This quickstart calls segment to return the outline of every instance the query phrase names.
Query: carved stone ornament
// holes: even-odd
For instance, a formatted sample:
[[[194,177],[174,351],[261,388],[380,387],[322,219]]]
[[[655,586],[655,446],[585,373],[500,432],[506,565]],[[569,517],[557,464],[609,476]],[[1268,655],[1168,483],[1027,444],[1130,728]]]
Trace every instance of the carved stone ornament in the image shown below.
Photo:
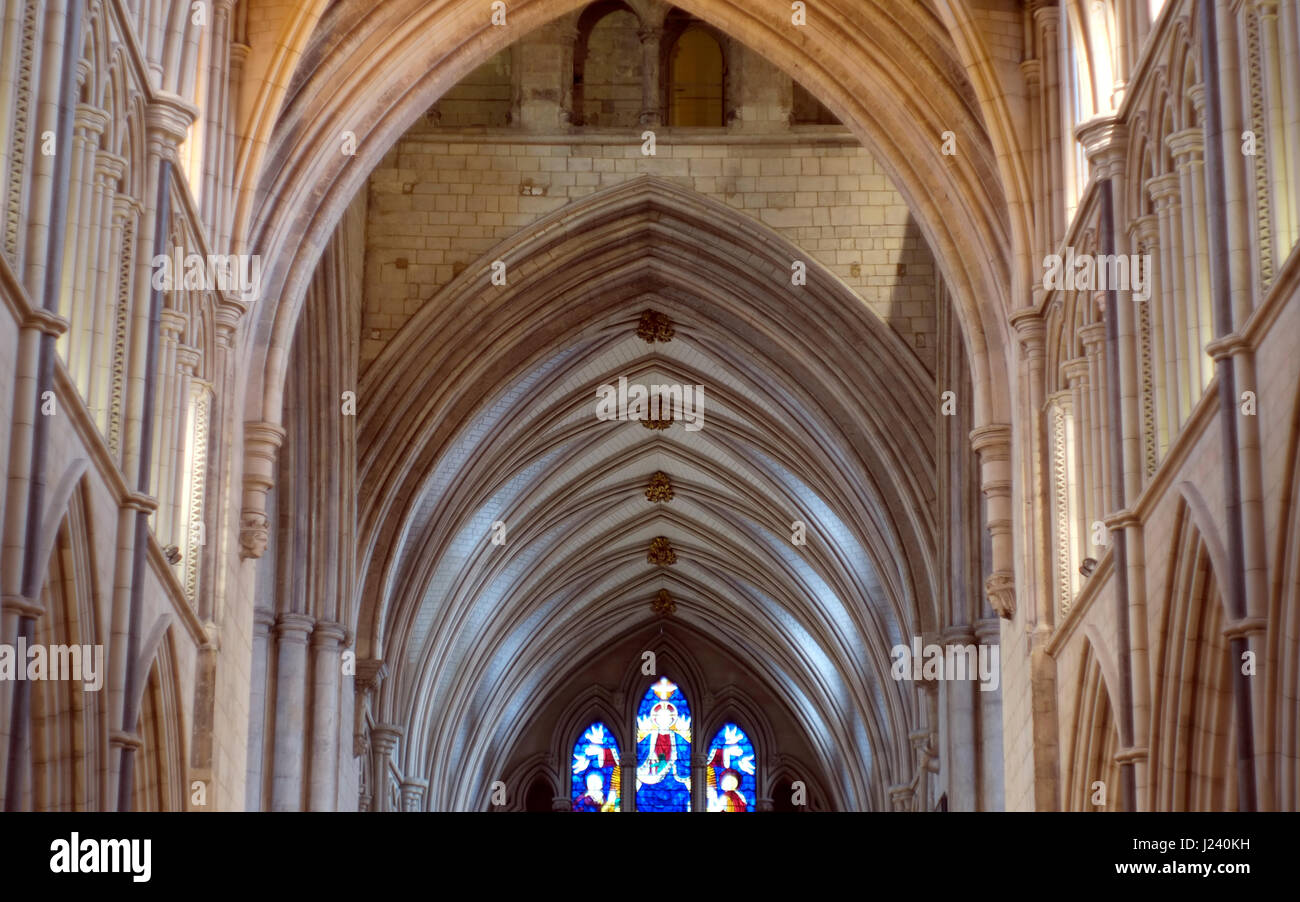
[[[674,492],[670,477],[662,471],[657,471],[650,478],[649,484],[645,490],[645,498],[652,503],[665,503],[671,501],[674,496]]]
[[[1013,618],[1015,611],[1015,595],[1014,576],[1008,571],[998,571],[989,575],[986,580],[985,587],[991,606],[1000,618],[1009,620]]]
[[[671,427],[674,421],[672,418],[664,419],[652,419],[646,418],[639,421],[644,428],[656,430],[665,430]]]
[[[653,612],[659,616],[669,616],[675,613],[676,609],[676,605],[669,594],[666,590],[660,590],[655,599],[651,602],[650,606]]]
[[[240,559],[260,558],[266,550],[269,536],[269,521],[265,513],[245,511],[241,516],[240,541]]]
[[[647,559],[649,563],[664,566],[675,564],[677,557],[667,537],[660,536],[653,539],[650,544]]]
[[[670,342],[676,332],[667,314],[651,310],[646,310],[642,315],[637,328],[637,335],[648,343],[663,342]]]

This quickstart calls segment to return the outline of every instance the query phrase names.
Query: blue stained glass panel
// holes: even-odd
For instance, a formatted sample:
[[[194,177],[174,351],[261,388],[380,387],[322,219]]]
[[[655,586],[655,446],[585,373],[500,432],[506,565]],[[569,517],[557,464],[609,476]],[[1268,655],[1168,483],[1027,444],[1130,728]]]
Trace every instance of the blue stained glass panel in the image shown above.
[[[711,812],[742,812],[755,810],[756,792],[756,758],[751,741],[740,727],[733,723],[727,723],[718,732],[710,745],[706,761],[707,810]]]
[[[596,722],[586,729],[575,743],[571,765],[571,790],[572,810],[582,812],[600,812],[619,811],[621,802],[621,775],[618,745],[613,733],[603,722]]]
[[[636,738],[637,768],[636,811],[690,811],[691,726],[689,705],[679,686],[662,676],[647,691],[638,708]]]

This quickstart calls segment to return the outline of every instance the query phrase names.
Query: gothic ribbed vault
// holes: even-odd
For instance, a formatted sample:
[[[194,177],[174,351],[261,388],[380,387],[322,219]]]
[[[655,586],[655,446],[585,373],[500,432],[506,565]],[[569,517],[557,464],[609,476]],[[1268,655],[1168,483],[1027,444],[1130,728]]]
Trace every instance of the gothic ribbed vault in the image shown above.
[[[908,781],[917,698],[889,677],[889,647],[937,626],[933,382],[908,348],[849,290],[813,264],[805,286],[791,286],[790,268],[800,251],[734,210],[648,176],[572,204],[503,245],[428,302],[369,369],[360,387],[359,468],[362,603],[357,652],[387,663],[381,713],[406,731],[404,769],[429,777],[432,808],[472,808],[485,798],[485,781],[502,768],[534,700],[565,686],[582,663],[656,619],[648,602],[663,588],[678,602],[674,621],[763,666],[771,694],[785,701],[821,760],[836,760],[832,793],[845,808],[884,807],[889,785]],[[704,428],[648,430],[638,423],[599,421],[593,414],[598,385],[629,383],[705,385]],[[646,307],[668,314],[676,331],[671,341],[647,344],[635,332]],[[656,470],[670,474],[676,498],[651,504],[642,492]],[[669,536],[678,559],[673,566],[649,565],[646,550],[655,536]],[[506,261],[508,285],[490,285],[490,262]],[[807,524],[807,547],[792,545],[792,522]],[[505,525],[505,544],[490,541],[497,521]]]

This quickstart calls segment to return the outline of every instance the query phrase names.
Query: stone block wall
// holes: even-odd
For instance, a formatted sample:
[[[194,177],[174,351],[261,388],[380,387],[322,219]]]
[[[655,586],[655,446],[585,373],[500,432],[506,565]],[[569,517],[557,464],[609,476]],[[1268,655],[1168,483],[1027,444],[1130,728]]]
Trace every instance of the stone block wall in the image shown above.
[[[361,359],[363,370],[414,313],[467,266],[488,266],[493,247],[554,211],[595,192],[646,174],[670,180],[734,207],[798,246],[805,258],[827,268],[862,297],[865,306],[900,333],[931,373],[934,369],[936,287],[934,260],[903,200],[874,159],[839,128],[810,133],[737,137],[721,132],[659,129],[655,156],[643,155],[640,133],[569,136],[526,135],[507,132],[488,135],[452,135],[443,130],[410,133],[397,144],[370,178]]]

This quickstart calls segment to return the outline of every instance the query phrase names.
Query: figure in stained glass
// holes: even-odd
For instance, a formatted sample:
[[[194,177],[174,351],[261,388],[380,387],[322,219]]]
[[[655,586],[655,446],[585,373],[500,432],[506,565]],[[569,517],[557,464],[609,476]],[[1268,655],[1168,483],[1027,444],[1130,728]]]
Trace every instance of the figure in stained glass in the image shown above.
[[[572,765],[571,796],[573,810],[583,812],[607,812],[620,810],[621,792],[621,773],[617,743],[611,731],[600,721],[588,728],[575,744]]]
[[[755,756],[751,742],[742,729],[734,723],[727,723],[715,736],[706,760],[707,810],[711,812],[736,812],[753,811],[756,793],[755,766]]]
[[[691,739],[689,706],[679,686],[662,676],[647,692],[640,704],[637,720],[637,778],[636,799],[638,811],[690,811],[690,759]]]

